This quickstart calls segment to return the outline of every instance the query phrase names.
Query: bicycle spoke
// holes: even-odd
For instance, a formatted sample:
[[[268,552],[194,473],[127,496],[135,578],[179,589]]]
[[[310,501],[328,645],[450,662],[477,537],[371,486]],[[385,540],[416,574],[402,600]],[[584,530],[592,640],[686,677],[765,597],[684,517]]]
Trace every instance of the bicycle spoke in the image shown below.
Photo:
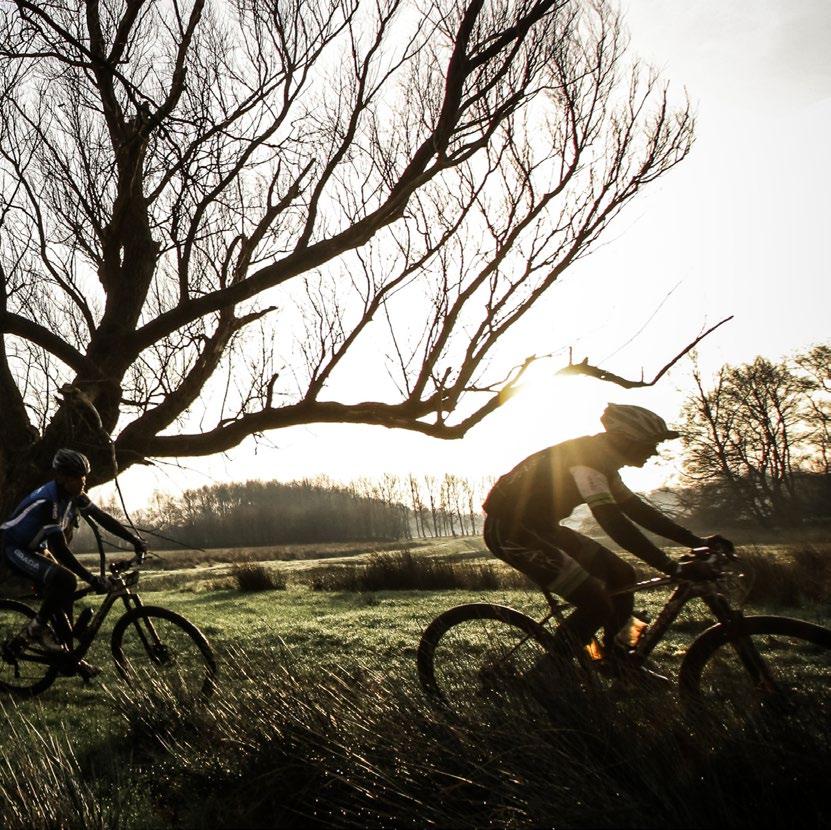
[[[29,621],[34,612],[26,613],[12,603],[1,603],[0,608],[0,688],[13,693],[23,695],[36,694],[51,684],[56,673],[49,656],[27,645],[21,636],[21,630]]]
[[[504,709],[538,707],[551,692],[547,670],[550,660],[544,646],[527,633],[499,619],[482,618],[463,621],[450,628],[436,644],[433,660],[435,684],[444,699],[457,711],[486,706]]]
[[[138,683],[160,696],[184,700],[195,699],[213,688],[213,665],[207,662],[205,654],[191,632],[175,619],[167,619],[160,616],[149,615],[137,617],[124,628],[117,657],[120,668],[131,683]]]
[[[758,633],[751,636],[736,638],[717,649],[704,667],[700,685],[701,699],[709,709],[719,708],[725,717],[769,715],[780,719],[786,717],[789,722],[797,721],[814,732],[825,732],[831,725],[831,651],[799,636],[779,633]]]

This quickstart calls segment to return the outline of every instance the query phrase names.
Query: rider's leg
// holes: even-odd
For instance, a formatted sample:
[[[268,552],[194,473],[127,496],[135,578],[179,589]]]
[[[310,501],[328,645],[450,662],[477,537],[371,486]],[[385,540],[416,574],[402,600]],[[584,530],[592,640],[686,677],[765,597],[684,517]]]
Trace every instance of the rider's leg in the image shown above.
[[[43,587],[43,602],[37,616],[40,621],[45,622],[51,618],[55,620],[59,629],[58,633],[63,637],[68,633],[67,609],[71,610],[73,602],[72,597],[77,588],[77,577],[69,570],[59,565],[55,565],[52,571],[48,574]]]
[[[595,627],[592,634],[602,625],[604,629],[604,644],[611,647],[615,635],[629,623],[634,605],[634,596],[631,592],[617,593],[634,585],[636,576],[634,568],[614,553],[594,540],[569,528],[561,526],[557,530],[555,539],[560,548],[584,570],[593,580],[586,580],[586,587],[565,584],[558,593],[577,606],[575,625],[589,627],[594,622],[600,621]]]
[[[58,606],[56,611],[52,614],[52,619],[55,630],[59,637],[63,641],[71,648],[72,644],[73,618],[73,608],[74,604],[72,596],[77,588],[77,579],[73,587],[68,593],[68,595],[64,595]]]
[[[8,548],[5,552],[7,561],[11,567],[34,582],[38,587],[42,597],[42,604],[35,617],[36,626],[43,629],[54,616],[62,617],[65,609],[72,606],[72,596],[77,587],[77,577],[71,571],[38,552],[23,550],[19,548]],[[58,633],[63,638],[67,632],[61,627]]]
[[[604,624],[604,645],[610,647],[613,643],[615,636],[629,624],[634,608],[634,594],[630,592],[616,594],[617,591],[624,591],[635,583],[636,577],[634,568],[629,564],[605,548],[601,548],[593,563],[592,573],[602,579],[609,594],[612,607],[612,613]]]
[[[601,547],[594,541],[573,532],[561,533],[564,529],[556,526],[532,527],[525,525],[514,525],[506,527],[505,522],[487,517],[484,530],[485,541],[492,552],[541,586],[573,602],[577,606],[560,627],[556,635],[558,646],[564,652],[571,652],[589,642],[597,629],[607,625],[612,626],[616,620],[616,607],[603,583],[569,553],[584,549],[589,552]],[[589,565],[590,556],[581,554],[581,558]],[[571,548],[567,553],[564,549],[566,544]]]
[[[575,605],[575,610],[570,613],[554,635],[559,648],[573,650],[589,643],[597,630],[601,627],[610,626],[615,614],[615,608],[607,590],[601,581],[593,577],[589,577],[576,587],[559,594]]]

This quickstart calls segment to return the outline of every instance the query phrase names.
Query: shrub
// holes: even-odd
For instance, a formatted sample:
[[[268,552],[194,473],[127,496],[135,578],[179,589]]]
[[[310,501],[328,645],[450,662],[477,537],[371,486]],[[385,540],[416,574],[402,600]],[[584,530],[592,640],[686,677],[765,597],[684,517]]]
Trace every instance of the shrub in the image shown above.
[[[831,555],[811,545],[773,555],[753,548],[742,550],[741,561],[749,566],[751,583],[747,599],[749,603],[797,608],[806,602],[817,603],[826,602],[831,596]]]
[[[315,590],[356,592],[390,590],[490,590],[514,587],[527,587],[531,584],[525,577],[513,570],[489,564],[458,563],[454,564],[416,555],[405,550],[395,553],[377,553],[370,556],[366,564],[350,565],[329,569],[314,576],[310,586]]]
[[[234,565],[231,570],[231,575],[235,581],[238,590],[249,592],[271,590],[282,590],[286,588],[286,579],[284,574],[279,570],[272,569],[258,562],[247,562]]]

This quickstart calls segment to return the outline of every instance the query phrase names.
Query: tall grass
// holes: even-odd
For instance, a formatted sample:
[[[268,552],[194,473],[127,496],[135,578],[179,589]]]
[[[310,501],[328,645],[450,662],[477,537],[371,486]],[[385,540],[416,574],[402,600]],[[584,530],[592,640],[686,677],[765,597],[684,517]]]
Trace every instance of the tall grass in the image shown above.
[[[805,604],[827,603],[831,596],[831,553],[811,544],[787,549],[777,556],[752,548],[743,549],[741,553],[742,562],[748,566],[749,588],[747,599],[750,604],[770,605],[797,608]]]
[[[334,591],[369,592],[385,590],[492,590],[508,588],[530,588],[531,584],[526,578],[514,570],[494,564],[452,563],[414,554],[406,549],[398,552],[372,554],[365,564],[346,565],[313,575],[310,585],[315,590]]]
[[[407,664],[353,664],[348,670],[298,665],[285,650],[253,656],[238,650],[224,664],[225,684],[207,706],[187,707],[164,690],[143,686],[112,688],[111,702],[126,728],[97,764],[76,757],[66,735],[49,735],[33,720],[19,717],[6,740],[0,765],[0,825],[4,828],[189,828],[292,827],[537,828],[824,826],[830,817],[825,795],[831,748],[827,732],[798,733],[776,724],[738,720],[728,723],[693,717],[681,709],[672,695],[591,696],[569,687],[543,687],[545,717],[536,698],[509,709],[484,705],[456,718],[427,704]]]
[[[671,697],[598,698],[566,693],[549,698],[549,717],[539,718],[536,707],[481,709],[462,721],[430,708],[421,696],[411,672],[380,665],[358,665],[347,671],[300,670],[284,652],[255,663],[238,651],[224,672],[236,679],[234,691],[200,710],[186,712],[162,697],[133,692],[115,701],[131,730],[132,739],[154,768],[164,771],[166,789],[157,793],[156,809],[178,827],[542,827],[662,827],[815,826],[828,817],[823,785],[831,754],[828,742],[748,723],[692,722]]]
[[[6,830],[112,830],[123,826],[128,814],[124,803],[129,800],[129,790],[119,791],[114,777],[106,783],[91,780],[74,752],[72,739],[66,733],[55,734],[35,719],[15,710],[13,703],[0,706],[4,727],[3,748],[0,757],[0,826]]]

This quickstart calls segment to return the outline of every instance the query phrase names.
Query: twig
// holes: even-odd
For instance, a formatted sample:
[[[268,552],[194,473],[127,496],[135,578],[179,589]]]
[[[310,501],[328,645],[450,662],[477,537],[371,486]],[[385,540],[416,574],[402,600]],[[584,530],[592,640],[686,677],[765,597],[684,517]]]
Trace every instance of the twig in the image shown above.
[[[675,364],[707,336],[729,320],[734,319],[732,314],[711,327],[688,345],[661,369],[651,381],[646,381],[642,378],[638,381],[629,380],[613,373],[592,365],[588,363],[588,358],[574,365],[571,360],[571,351],[568,365],[558,370],[557,374],[577,374],[590,376],[602,381],[610,382],[625,388],[635,388],[652,386]]]

